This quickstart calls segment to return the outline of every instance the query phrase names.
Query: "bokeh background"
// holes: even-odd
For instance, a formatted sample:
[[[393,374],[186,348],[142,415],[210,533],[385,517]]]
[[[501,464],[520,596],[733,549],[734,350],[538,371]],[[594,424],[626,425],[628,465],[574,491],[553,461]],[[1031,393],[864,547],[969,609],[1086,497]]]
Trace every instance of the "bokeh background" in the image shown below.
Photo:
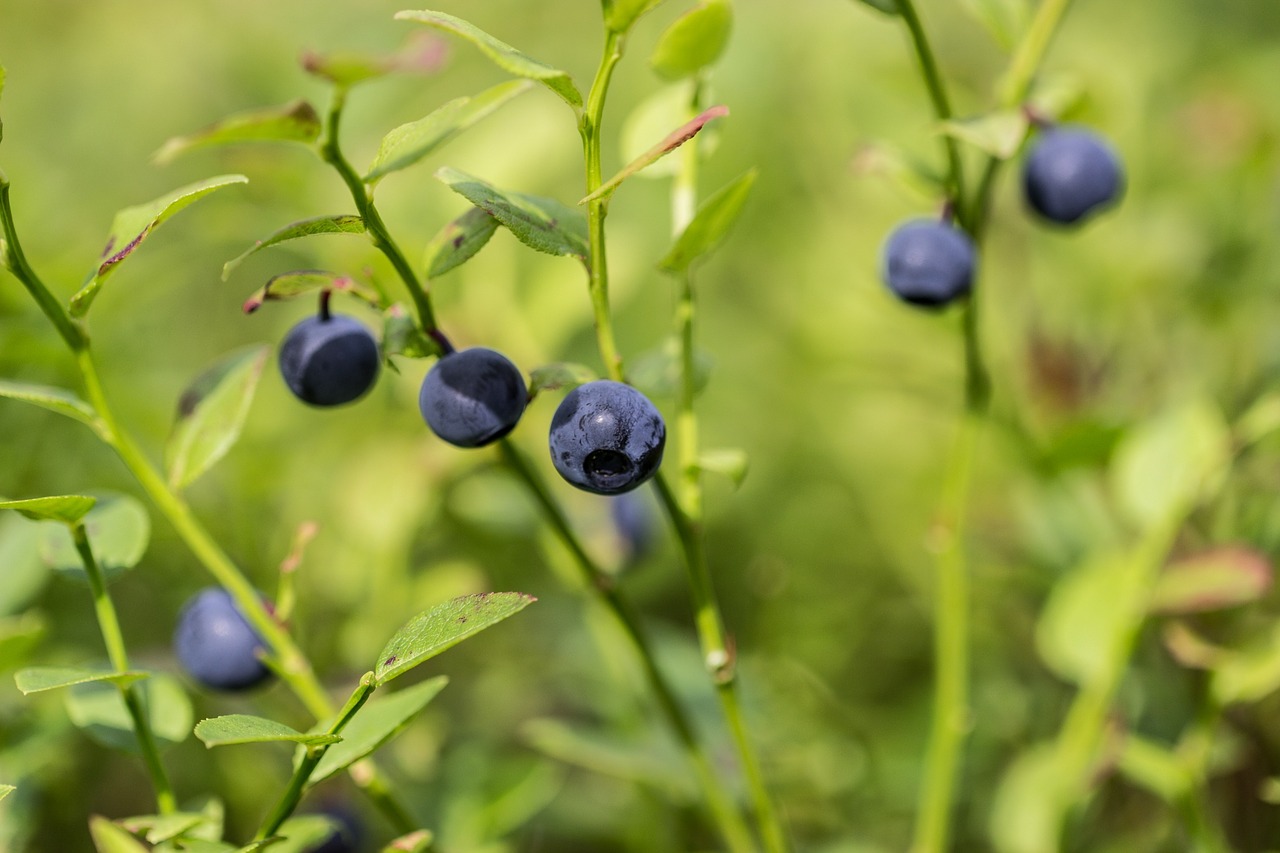
[[[850,0],[738,1],[731,44],[713,73],[714,101],[731,107],[701,177],[705,194],[755,165],[761,174],[746,212],[720,253],[698,270],[700,339],[715,364],[699,404],[707,446],[744,448],[752,466],[742,488],[709,478],[707,535],[713,571],[739,651],[752,729],[800,849],[833,853],[903,850],[909,837],[931,700],[931,573],[925,542],[962,396],[958,316],[912,310],[894,301],[877,279],[879,245],[896,222],[936,212],[939,201],[884,166],[899,155],[941,165],[925,94],[899,24]],[[1171,403],[1206,396],[1232,421],[1280,379],[1280,6],[1270,0],[1079,0],[1049,56],[1045,72],[1080,93],[1068,116],[1101,129],[1123,154],[1130,182],[1122,207],[1076,232],[1048,231],[1025,216],[1011,169],[999,186],[979,284],[984,341],[996,384],[996,423],[982,446],[973,510],[974,724],[962,781],[957,850],[990,850],[992,799],[1002,772],[1025,747],[1056,732],[1073,691],[1037,658],[1033,626],[1050,588],[1098,543],[1127,535],[1108,494],[1107,462],[1125,431]],[[238,447],[189,493],[198,515],[268,594],[299,523],[320,524],[301,571],[296,633],[335,693],[344,695],[396,626],[429,605],[464,592],[516,589],[539,596],[536,607],[422,668],[453,683],[384,755],[385,765],[443,851],[669,851],[715,847],[688,801],[689,783],[624,654],[600,651],[606,620],[578,594],[532,503],[489,451],[459,452],[426,432],[415,399],[427,362],[401,361],[360,404],[332,412],[305,409],[269,369]],[[342,183],[302,148],[269,146],[200,151],[164,167],[149,160],[164,140],[243,109],[305,97],[323,108],[328,93],[297,64],[303,50],[392,52],[414,33],[394,2],[0,0],[0,61],[7,69],[0,151],[29,258],[61,297],[71,296],[92,265],[115,211],[211,174],[243,172],[251,184],[217,194],[169,223],[109,282],[90,321],[108,393],[157,459],[185,384],[229,349],[279,339],[312,305],[282,302],[246,318],[239,304],[270,275],[295,268],[368,269],[394,287],[389,267],[359,238],[318,238],[259,253],[224,284],[220,265],[287,221],[351,209]],[[145,814],[152,803],[141,767],[77,732],[56,696],[20,697],[7,674],[0,682],[0,780],[22,786],[0,809],[0,850],[88,850],[85,816]],[[456,343],[500,348],[525,370],[559,359],[597,365],[583,275],[574,261],[533,254],[502,231],[477,258],[436,283],[437,312]],[[541,88],[520,98],[417,167],[386,179],[377,194],[384,217],[411,257],[466,204],[431,176],[450,164],[504,187],[574,201],[582,195],[580,149],[572,113]],[[679,556],[659,523],[650,549],[628,561],[606,501],[556,482],[556,492],[599,557],[618,569],[727,767],[733,755],[700,667]],[[671,326],[673,286],[653,268],[669,242],[668,181],[633,179],[615,195],[608,226],[620,346],[630,356],[661,348]],[[13,498],[94,490],[137,491],[123,467],[81,427],[43,411],[0,400],[0,492]],[[504,78],[470,46],[455,41],[442,71],[367,84],[352,95],[343,142],[357,168],[370,160],[385,131]],[[168,643],[180,604],[209,580],[159,516],[145,560],[113,585],[133,655],[146,665],[177,672]],[[589,84],[601,44],[597,3],[492,1],[440,5]],[[191,737],[166,754],[179,792],[222,795],[234,837],[246,836],[288,776],[287,752],[249,746],[208,752]],[[1280,817],[1255,791],[1280,769],[1280,705],[1272,698],[1240,712],[1246,747],[1218,784],[1217,817],[1241,850],[1275,849]],[[0,565],[0,619],[42,618],[47,628],[33,659],[47,663],[101,654],[85,588],[62,575],[20,584],[16,557]],[[1235,474],[1220,505],[1194,519],[1194,541],[1280,549],[1280,446],[1263,444]],[[986,110],[1007,54],[960,2],[920,0],[961,115]],[[56,336],[13,277],[0,272],[0,377],[71,386],[75,370]],[[1145,792],[1115,780],[1075,842],[1080,850],[1181,850],[1175,814]],[[1195,681],[1146,636],[1125,694],[1152,730],[1173,737],[1194,711]],[[672,0],[636,27],[606,112],[606,173],[619,166],[625,117],[665,85],[644,64],[658,33],[688,5]],[[188,682],[198,717],[242,711],[309,723],[283,687],[236,699],[204,693]],[[532,406],[513,437],[543,464],[552,396]],[[363,811],[372,842],[390,831],[340,779],[317,793]],[[1269,596],[1230,624],[1265,625],[1280,603]]]

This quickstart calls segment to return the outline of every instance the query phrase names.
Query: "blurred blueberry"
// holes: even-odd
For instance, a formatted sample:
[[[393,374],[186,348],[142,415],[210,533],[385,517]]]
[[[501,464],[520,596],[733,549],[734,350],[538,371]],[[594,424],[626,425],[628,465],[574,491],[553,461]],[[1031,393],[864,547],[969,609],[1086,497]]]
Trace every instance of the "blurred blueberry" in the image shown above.
[[[223,588],[205,588],[186,603],[180,613],[174,637],[174,648],[180,664],[197,681],[208,688],[231,691],[246,689],[260,684],[272,675],[258,655],[266,649],[261,639],[240,612],[231,596]]]
[[[941,307],[970,292],[975,266],[975,251],[972,241],[966,233],[945,222],[922,219],[908,222],[895,229],[885,244],[883,266],[884,280],[892,292],[907,303],[926,307]]]
[[[1123,192],[1124,184],[1123,168],[1117,155],[1108,143],[1090,129],[1077,127],[1055,127],[1043,133],[1024,161],[1023,184],[1026,199],[1031,208],[1047,220],[1061,224],[1072,224],[1115,204]]]

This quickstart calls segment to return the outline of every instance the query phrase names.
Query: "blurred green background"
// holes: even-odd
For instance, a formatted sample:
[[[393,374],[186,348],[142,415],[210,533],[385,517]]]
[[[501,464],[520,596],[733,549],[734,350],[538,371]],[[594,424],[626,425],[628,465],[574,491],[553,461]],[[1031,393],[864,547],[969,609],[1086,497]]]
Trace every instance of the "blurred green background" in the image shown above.
[[[705,194],[755,165],[761,174],[745,215],[720,253],[699,271],[701,341],[716,363],[700,405],[706,446],[745,448],[752,468],[741,489],[709,479],[707,535],[714,574],[738,646],[752,729],[800,849],[830,853],[903,850],[909,837],[931,699],[931,580],[925,541],[962,395],[958,318],[904,308],[879,284],[877,251],[892,226],[939,204],[883,174],[886,146],[933,164],[940,158],[923,89],[899,23],[849,0],[738,1],[731,45],[713,73],[714,101],[731,107],[701,178]],[[958,850],[988,850],[990,805],[1003,769],[1029,744],[1056,732],[1072,691],[1038,661],[1033,626],[1049,588],[1098,544],[1127,535],[1107,493],[1106,463],[1125,430],[1172,403],[1208,396],[1233,420],[1280,377],[1280,4],[1269,0],[1079,0],[1049,55],[1046,71],[1084,93],[1069,115],[1111,137],[1129,168],[1124,205],[1078,232],[1047,231],[1024,216],[1012,168],[1001,183],[978,287],[998,413],[982,449],[973,512],[975,646],[973,728],[961,787]],[[462,452],[433,439],[416,412],[417,387],[428,363],[402,361],[361,404],[336,411],[306,410],[269,369],[239,446],[189,493],[196,510],[234,557],[268,593],[299,523],[321,525],[301,572],[297,635],[336,695],[344,695],[398,624],[429,605],[463,592],[515,589],[539,596],[535,608],[421,669],[453,683],[384,755],[388,770],[445,851],[673,851],[715,847],[688,799],[688,783],[625,655],[600,653],[606,620],[561,580],[572,577],[529,500],[488,451]],[[244,172],[251,184],[219,193],[166,225],[107,286],[90,323],[108,394],[157,459],[185,383],[229,349],[279,339],[312,305],[283,302],[245,318],[239,304],[272,273],[310,267],[392,274],[370,246],[349,237],[316,238],[258,254],[223,284],[221,264],[287,221],[351,209],[343,185],[302,148],[263,146],[197,152],[162,168],[148,158],[167,139],[243,109],[306,97],[323,109],[327,93],[297,65],[303,50],[391,52],[416,32],[391,18],[402,2],[0,0],[0,61],[7,69],[0,154],[29,258],[61,297],[71,296],[93,263],[115,211],[211,174]],[[85,816],[147,813],[152,803],[142,768],[76,732],[56,696],[20,697],[7,675],[0,683],[0,780],[22,786],[0,809],[0,850],[88,850]],[[597,364],[582,270],[572,261],[533,254],[502,231],[478,257],[436,285],[437,312],[456,344],[498,347],[526,371],[556,359]],[[504,187],[576,201],[582,194],[580,147],[571,111],[539,88],[378,190],[383,216],[411,258],[466,204],[431,176],[450,164]],[[618,335],[628,356],[659,347],[671,324],[673,288],[654,268],[670,236],[667,181],[632,180],[616,194],[608,221]],[[14,497],[135,488],[123,467],[80,426],[37,409],[0,401],[0,493]],[[504,79],[474,48],[455,41],[442,72],[367,84],[351,97],[343,143],[359,169],[387,130]],[[113,586],[133,655],[145,665],[176,671],[168,643],[180,603],[209,580],[159,517],[146,559]],[[623,576],[727,767],[733,756],[700,667],[678,555],[666,535]],[[593,1],[441,5],[588,85],[599,57],[599,8]],[[1256,796],[1257,784],[1280,771],[1280,704],[1272,697],[1232,718],[1247,746],[1215,786],[1218,817],[1241,850],[1275,849],[1280,814]],[[250,831],[289,774],[286,752],[248,746],[209,753],[191,738],[166,755],[179,792],[223,795],[236,838]],[[1187,534],[1195,545],[1245,541],[1274,555],[1280,548],[1280,444],[1263,444]],[[959,2],[920,0],[961,115],[986,109],[1006,54]],[[48,663],[100,655],[85,588],[63,577],[23,591],[0,564],[0,618],[34,609],[48,625],[34,659]],[[0,272],[0,377],[72,386],[75,371],[59,341],[13,277]],[[1180,850],[1174,814],[1148,794],[1115,780],[1074,842],[1080,850]],[[1149,729],[1172,737],[1193,713],[1195,681],[1145,636],[1124,699]],[[688,5],[671,0],[636,27],[606,109],[606,174],[621,165],[618,140],[625,116],[663,85],[644,65],[657,33]],[[556,491],[602,560],[625,564],[607,502],[555,482]],[[245,710],[308,724],[283,687],[239,699],[206,694],[193,686],[199,717]],[[548,758],[569,732],[605,742],[614,776]],[[534,404],[513,436],[544,465],[551,396]],[[1249,631],[1280,609],[1270,596],[1221,630]],[[317,796],[363,804],[338,780]],[[373,837],[389,832],[370,812]]]

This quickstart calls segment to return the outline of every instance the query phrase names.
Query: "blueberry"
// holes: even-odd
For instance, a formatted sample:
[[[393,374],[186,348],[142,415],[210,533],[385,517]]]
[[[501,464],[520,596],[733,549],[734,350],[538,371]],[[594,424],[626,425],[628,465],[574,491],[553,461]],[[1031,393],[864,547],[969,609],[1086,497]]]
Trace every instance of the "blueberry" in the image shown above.
[[[911,304],[929,307],[943,306],[968,293],[971,289],[975,264],[975,248],[967,234],[945,222],[921,219],[901,224],[890,236],[885,246],[883,276],[888,286],[898,297]]]
[[[528,399],[527,388],[519,369],[502,354],[487,348],[477,347],[448,354],[440,358],[427,374],[421,387],[419,402],[423,418],[436,435],[455,446],[470,448],[484,446],[506,436],[520,419]]]
[[[213,587],[204,589],[185,604],[179,616],[174,638],[175,651],[182,666],[194,679],[209,688],[229,691],[246,689],[260,684],[272,674],[258,656],[266,648],[261,639],[239,611],[230,595],[223,589]]]
[[[361,843],[365,835],[362,822],[358,814],[344,804],[332,804],[321,807],[321,812],[336,824],[335,828],[325,840],[316,846],[308,848],[307,853],[356,853],[361,847]]]
[[[551,424],[549,441],[553,464],[562,477],[579,488],[601,494],[618,494],[632,490],[650,478],[660,466],[665,442],[665,424],[656,407],[639,391],[622,383],[606,380],[598,380],[579,386],[566,395],[555,413]]]
[[[1032,209],[1049,221],[1062,224],[1073,224],[1116,203],[1123,191],[1124,183],[1123,169],[1118,157],[1108,143],[1090,130],[1076,127],[1056,127],[1043,133],[1024,161],[1022,177],[1026,200]]]
[[[634,560],[642,556],[649,550],[654,538],[656,517],[652,505],[638,493],[626,493],[610,499],[611,517],[621,539],[628,559]]]
[[[327,407],[349,403],[363,396],[372,386],[378,374],[380,360],[378,346],[372,334],[354,318],[341,315],[322,316],[306,318],[291,329],[280,348],[279,363],[284,380],[296,397],[313,406]]]

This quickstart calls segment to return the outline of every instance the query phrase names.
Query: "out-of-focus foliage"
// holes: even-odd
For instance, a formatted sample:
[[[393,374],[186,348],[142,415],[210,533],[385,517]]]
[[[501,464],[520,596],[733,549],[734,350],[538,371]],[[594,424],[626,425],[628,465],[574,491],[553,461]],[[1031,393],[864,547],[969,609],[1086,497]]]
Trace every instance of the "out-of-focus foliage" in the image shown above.
[[[960,405],[962,365],[956,317],[905,309],[877,281],[878,247],[894,223],[935,209],[938,200],[888,177],[902,161],[938,165],[936,130],[898,19],[846,0],[736,2],[731,37],[713,73],[714,102],[730,106],[702,175],[703,198],[755,166],[755,191],[718,254],[698,266],[700,343],[715,359],[700,405],[705,446],[744,448],[752,467],[741,487],[709,477],[707,535],[713,570],[739,650],[751,726],[799,848],[829,853],[902,850],[909,836],[930,703],[929,536],[943,462]],[[1061,599],[1084,585],[1115,594],[1100,566],[1138,543],[1146,509],[1167,499],[1125,479],[1122,447],[1175,410],[1217,411],[1230,429],[1236,458],[1177,532],[1176,556],[1241,545],[1263,561],[1280,554],[1280,446],[1261,400],[1280,383],[1280,6],[1269,0],[1079,0],[1050,52],[1044,78],[1081,93],[1067,115],[1107,133],[1123,156],[1130,181],[1121,207],[1074,234],[1041,228],[1023,214],[1014,167],[1003,174],[977,284],[998,421],[981,448],[970,547],[974,576],[973,728],[963,771],[956,850],[1015,849],[1034,814],[994,799],[1009,768],[1032,789],[1076,688],[1058,676],[1091,654],[1058,633],[1066,610],[1111,618]],[[302,407],[268,366],[236,447],[188,490],[196,511],[262,589],[271,590],[299,526],[314,519],[320,530],[297,571],[296,633],[340,701],[397,624],[448,597],[517,588],[541,599],[512,625],[449,653],[447,688],[384,754],[388,771],[442,851],[672,851],[697,821],[687,782],[625,654],[600,654],[606,618],[561,580],[574,577],[527,496],[490,451],[462,452],[431,437],[416,412],[424,361],[399,360],[361,404],[329,412]],[[115,212],[214,174],[248,175],[165,225],[96,298],[89,324],[108,393],[159,461],[185,387],[227,351],[279,339],[311,306],[307,299],[269,304],[248,318],[240,305],[273,274],[316,267],[395,284],[383,259],[352,238],[296,241],[253,254],[223,283],[222,263],[290,221],[352,211],[344,186],[296,144],[196,150],[165,166],[149,159],[165,141],[237,112],[307,99],[323,110],[327,89],[298,65],[304,51],[391,54],[424,28],[392,19],[403,2],[136,0],[121,4],[0,0],[0,63],[6,67],[1,157],[29,258],[63,300],[95,269]],[[1280,599],[1262,583],[1252,603],[1219,612],[1165,614],[1142,631],[1120,691],[1112,766],[1067,833],[1071,851],[1188,850],[1169,752],[1213,698],[1232,707],[1205,747],[1212,781],[1201,800],[1238,850],[1263,850],[1279,834],[1280,714],[1275,633]],[[87,595],[72,575],[43,576],[36,525],[13,514],[0,524],[0,782],[19,785],[0,804],[0,851],[89,849],[86,814],[145,815],[152,806],[139,764],[84,737],[55,693],[21,697],[10,670],[102,656]],[[505,190],[574,204],[584,193],[574,116],[556,94],[538,86],[376,189],[383,216],[412,259],[469,204],[431,174],[446,166]],[[581,264],[531,252],[503,228],[475,258],[431,283],[442,323],[458,345],[498,346],[525,371],[559,361],[598,367]],[[592,549],[617,566],[707,733],[724,731],[700,670],[677,553],[666,539],[631,564],[605,500],[556,486]],[[610,258],[620,345],[628,356],[663,348],[674,293],[657,266],[671,242],[667,180],[630,180],[610,209]],[[0,397],[0,496],[138,492],[125,471],[82,424]],[[507,78],[472,46],[457,40],[438,72],[373,80],[352,91],[342,140],[356,163],[373,163],[386,133]],[[132,654],[142,669],[177,671],[168,643],[180,603],[209,580],[169,527],[157,520],[150,549],[113,587]],[[598,3],[497,1],[444,7],[587,85],[599,59]],[[191,736],[165,753],[178,792],[218,791],[234,837],[249,835],[289,776],[288,758],[237,748],[209,752]],[[1004,49],[959,3],[919,2],[962,118],[988,106]],[[70,357],[16,280],[0,271],[0,379],[74,388]],[[689,4],[669,0],[636,23],[605,114],[605,175],[624,166],[620,143],[625,117],[663,84],[644,58]],[[310,725],[281,687],[245,698],[203,694],[189,682],[199,718],[247,712]],[[558,392],[541,392],[512,437],[541,459]],[[373,311],[339,294],[345,310],[379,326]],[[338,777],[316,792],[355,797]]]

